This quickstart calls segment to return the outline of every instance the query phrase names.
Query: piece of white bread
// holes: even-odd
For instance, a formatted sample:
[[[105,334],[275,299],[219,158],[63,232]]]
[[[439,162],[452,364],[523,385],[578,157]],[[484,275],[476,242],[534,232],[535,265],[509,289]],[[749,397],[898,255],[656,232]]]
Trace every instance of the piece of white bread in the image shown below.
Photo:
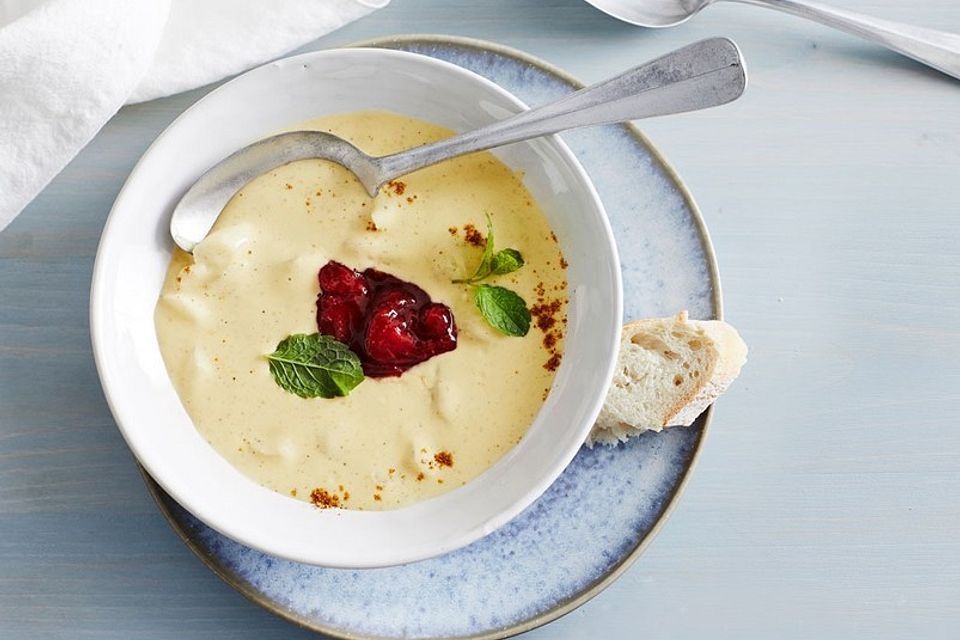
[[[747,347],[735,329],[723,321],[690,321],[685,310],[674,317],[638,320],[624,324],[617,366],[609,392],[597,421],[587,440],[588,447],[598,443],[613,445],[626,440],[630,436],[649,430],[659,431],[667,426],[690,425],[735,379],[746,361]]]

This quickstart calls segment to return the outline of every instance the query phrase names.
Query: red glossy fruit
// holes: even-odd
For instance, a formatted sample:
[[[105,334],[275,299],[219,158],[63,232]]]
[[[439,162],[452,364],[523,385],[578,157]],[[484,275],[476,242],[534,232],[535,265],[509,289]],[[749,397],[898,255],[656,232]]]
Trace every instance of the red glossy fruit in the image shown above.
[[[361,273],[332,260],[319,271],[319,279],[321,290],[317,303],[317,319],[319,331],[347,344],[360,358],[366,375],[373,377],[398,376],[411,367],[432,357],[456,348],[457,330],[453,313],[446,305],[432,302],[428,294],[420,287],[375,269],[368,269]]]
[[[364,319],[364,313],[353,299],[344,297],[338,297],[332,294],[325,295],[323,314],[318,314],[319,333],[332,336],[341,342],[347,344],[356,331],[361,330]]]
[[[340,263],[331,260],[319,271],[319,283],[322,291],[329,294],[357,297],[366,295],[368,291],[366,281],[362,275]]]

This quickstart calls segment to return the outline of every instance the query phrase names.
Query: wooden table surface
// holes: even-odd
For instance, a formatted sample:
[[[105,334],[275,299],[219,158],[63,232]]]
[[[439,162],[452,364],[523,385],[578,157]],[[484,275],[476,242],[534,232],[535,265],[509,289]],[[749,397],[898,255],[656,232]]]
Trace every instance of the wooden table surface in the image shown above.
[[[753,350],[741,379],[721,402],[701,462],[674,516],[647,552],[622,579],[580,610],[528,636],[532,638],[948,638],[960,629],[960,430],[960,83],[850,37],[760,8],[729,4],[710,8],[686,26],[654,32],[618,23],[578,0],[395,0],[387,9],[310,45],[307,50],[400,33],[441,33],[485,38],[521,48],[592,82],[695,39],[726,34],[741,43],[752,76],[746,97],[724,109],[645,123],[643,127],[685,178],[704,211],[719,257],[728,319],[738,326]],[[207,89],[122,110],[0,238],[0,638],[229,638],[267,640],[311,637],[307,633],[253,606],[214,576],[184,547],[154,507],[106,407],[91,358],[87,313],[91,267],[104,218],[131,167],[154,137]],[[832,0],[837,5],[960,33],[960,5],[954,0]]]

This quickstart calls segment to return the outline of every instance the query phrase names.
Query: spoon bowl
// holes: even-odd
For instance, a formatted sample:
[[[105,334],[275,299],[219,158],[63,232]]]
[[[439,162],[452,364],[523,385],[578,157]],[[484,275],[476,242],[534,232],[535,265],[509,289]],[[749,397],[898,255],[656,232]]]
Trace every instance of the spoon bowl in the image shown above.
[[[586,0],[591,4],[605,13],[622,21],[638,26],[650,28],[664,28],[678,25],[690,19],[714,0]]]
[[[207,235],[220,212],[237,191],[256,177],[278,166],[301,159],[314,158],[328,160],[342,165],[354,173],[370,195],[374,197],[385,180],[381,180],[379,169],[372,158],[347,141],[332,134],[318,131],[296,131],[275,135],[253,143],[232,154],[204,173],[179,201],[171,219],[170,230],[175,243],[189,253]]]

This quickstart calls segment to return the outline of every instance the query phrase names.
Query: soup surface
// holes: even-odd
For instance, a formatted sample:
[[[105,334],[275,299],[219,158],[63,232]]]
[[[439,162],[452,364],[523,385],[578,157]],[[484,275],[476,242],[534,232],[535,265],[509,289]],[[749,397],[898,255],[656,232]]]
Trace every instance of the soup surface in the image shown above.
[[[489,153],[477,153],[413,173],[389,185],[372,201],[351,173],[339,166],[319,159],[292,163],[256,178],[235,195],[193,255],[175,251],[156,310],[157,335],[165,364],[180,398],[199,432],[220,454],[252,479],[278,492],[325,507],[384,509],[404,506],[457,488],[486,470],[523,437],[549,392],[562,351],[567,297],[564,258],[546,219],[516,174]],[[272,378],[266,358],[287,335],[317,333],[318,270],[333,259],[360,271],[371,267],[415,284],[453,311],[458,331],[456,349],[433,357],[395,377],[367,378],[345,397],[304,399],[282,389]],[[523,268],[483,281],[518,292],[534,314],[530,330],[524,338],[504,335],[487,323],[475,304],[472,286],[451,281],[472,275],[480,261],[487,231],[485,215],[492,216],[496,248],[516,248],[525,259]],[[332,131],[373,155],[390,153],[452,135],[450,131],[423,121],[384,112],[365,112],[323,117],[295,127]]]

